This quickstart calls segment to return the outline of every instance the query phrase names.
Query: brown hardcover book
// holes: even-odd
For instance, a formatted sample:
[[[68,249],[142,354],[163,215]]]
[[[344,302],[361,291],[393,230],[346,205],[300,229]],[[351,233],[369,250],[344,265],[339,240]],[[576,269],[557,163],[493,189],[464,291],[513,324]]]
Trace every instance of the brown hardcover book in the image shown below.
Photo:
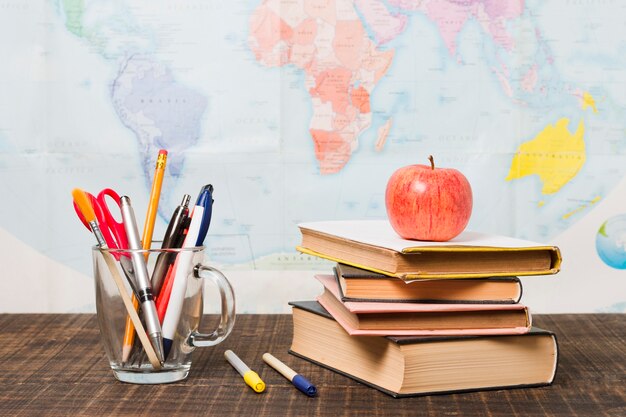
[[[293,338],[290,353],[368,385],[395,397],[494,389],[530,387],[551,384],[556,374],[558,354],[556,338],[553,333],[536,328],[525,334],[501,336],[409,337],[365,337],[348,335],[329,313],[316,302],[290,302],[293,307]]]
[[[499,277],[475,279],[443,280],[419,280],[408,283],[400,279],[339,263],[333,268],[341,289],[341,301],[396,302],[442,303],[461,303],[465,304],[478,303],[495,304],[499,303],[510,304],[519,302],[522,295],[522,286],[520,280],[516,277]]]
[[[394,276],[404,280],[429,279],[478,278],[502,276],[517,276],[555,274],[560,270],[561,258],[559,248],[552,246],[544,246],[518,239],[466,231],[452,240],[445,242],[436,242],[414,241],[400,238],[386,220],[366,220],[362,221],[333,221],[298,224],[302,234],[302,243],[296,248],[301,252],[390,276]]]
[[[324,292],[316,299],[350,335],[469,335],[516,334],[528,332],[531,325],[531,317],[527,307],[519,304],[445,304],[411,303],[353,302],[341,302],[338,285],[334,276],[328,275],[315,275],[316,279],[324,285]]]

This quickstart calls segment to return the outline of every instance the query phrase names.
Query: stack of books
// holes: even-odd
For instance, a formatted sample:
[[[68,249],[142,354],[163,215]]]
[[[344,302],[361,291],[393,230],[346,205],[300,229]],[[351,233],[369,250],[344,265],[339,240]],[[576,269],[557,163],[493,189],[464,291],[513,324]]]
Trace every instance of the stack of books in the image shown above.
[[[554,333],[533,326],[529,309],[520,303],[522,286],[518,276],[555,274],[560,270],[561,256],[558,248],[515,239],[470,232],[465,232],[448,242],[424,242],[401,239],[386,221],[331,221],[299,224],[303,241],[297,249],[301,252],[337,262],[332,274],[315,276],[325,288],[316,301],[292,302],[294,333],[290,353],[350,377],[396,397],[437,393],[549,385],[553,381],[559,357]]]

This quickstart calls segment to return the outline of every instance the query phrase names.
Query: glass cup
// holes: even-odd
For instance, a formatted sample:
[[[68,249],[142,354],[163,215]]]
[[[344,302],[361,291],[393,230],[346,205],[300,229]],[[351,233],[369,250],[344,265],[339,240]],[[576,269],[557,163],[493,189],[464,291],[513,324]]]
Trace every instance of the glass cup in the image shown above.
[[[233,289],[225,276],[218,270],[204,264],[204,247],[176,249],[122,250],[93,247],[92,252],[96,292],[96,308],[102,343],[116,379],[125,382],[143,384],[154,384],[174,382],[185,379],[188,375],[192,361],[191,354],[195,348],[216,345],[223,341],[230,333],[235,321],[235,301]],[[136,333],[133,346],[126,345],[130,354],[123,358],[123,347],[126,330],[127,312],[118,285],[123,285],[127,295],[132,295],[130,282],[135,285],[128,277],[132,278],[134,266],[130,260],[134,253],[139,253],[146,259],[148,274],[152,274],[157,258],[161,255],[177,261],[171,269],[185,268],[179,276],[184,278],[185,289],[179,321],[173,336],[171,349],[160,369],[155,369],[148,359]],[[198,332],[203,314],[204,280],[210,279],[219,290],[221,301],[221,314],[219,324],[215,330],[208,334]],[[140,308],[138,314],[147,329]]]

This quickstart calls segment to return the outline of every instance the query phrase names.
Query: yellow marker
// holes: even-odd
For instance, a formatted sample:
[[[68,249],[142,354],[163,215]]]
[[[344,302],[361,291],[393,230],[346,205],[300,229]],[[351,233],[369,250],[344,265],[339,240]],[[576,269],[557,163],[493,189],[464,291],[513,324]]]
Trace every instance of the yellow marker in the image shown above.
[[[232,365],[243,378],[246,384],[252,388],[255,392],[260,393],[265,390],[265,383],[261,379],[258,374],[250,369],[235,353],[230,350],[226,350],[224,353],[224,356],[228,362]]]

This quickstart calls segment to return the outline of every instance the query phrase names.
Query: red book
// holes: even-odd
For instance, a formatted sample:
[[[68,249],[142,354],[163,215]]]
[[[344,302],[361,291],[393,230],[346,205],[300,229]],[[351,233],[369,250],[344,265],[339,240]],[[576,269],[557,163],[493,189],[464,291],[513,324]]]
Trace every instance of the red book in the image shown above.
[[[324,286],[326,290],[316,299],[350,335],[377,336],[389,336],[478,335],[521,334],[528,332],[531,325],[531,316],[526,306],[519,304],[436,304],[369,302],[342,302],[336,277],[328,275],[315,275]]]

